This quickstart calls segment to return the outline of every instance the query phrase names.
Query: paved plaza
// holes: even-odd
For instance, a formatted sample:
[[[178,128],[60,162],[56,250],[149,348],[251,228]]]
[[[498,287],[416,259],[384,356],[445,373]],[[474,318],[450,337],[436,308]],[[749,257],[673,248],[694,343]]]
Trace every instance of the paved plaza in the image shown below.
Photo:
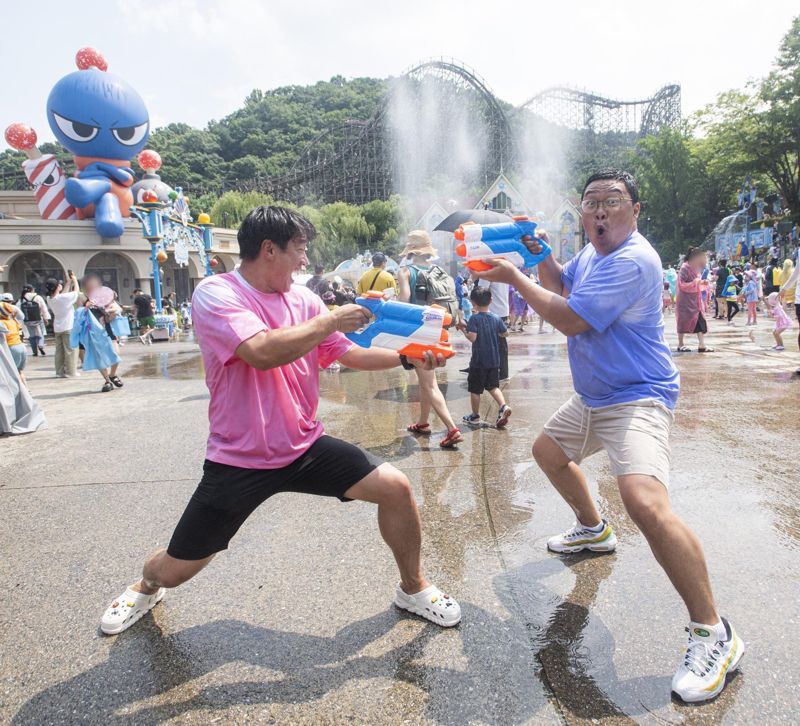
[[[796,722],[800,711],[800,669],[795,658],[800,594],[797,411],[800,389],[795,329],[786,333],[787,353],[770,352],[772,323],[762,317],[752,339],[747,328],[709,321],[715,354],[675,354],[683,385],[673,433],[672,503],[703,541],[720,610],[731,620],[748,646],[742,667],[716,702],[692,708],[670,700],[670,681],[685,642],[686,610],[623,509],[604,454],[586,461],[585,472],[620,540],[612,555],[556,556],[545,551],[546,538],[572,524],[571,513],[530,458],[530,444],[548,416],[572,393],[563,335],[533,331],[510,338],[510,379],[503,389],[514,410],[508,430],[469,430],[457,451],[440,451],[441,426],[429,440],[406,434],[418,397],[413,373],[322,372],[321,419],[330,433],[363,446],[408,473],[420,504],[427,576],[462,603],[463,623],[445,631],[392,606],[397,574],[391,554],[380,539],[373,506],[285,494],[266,502],[207,571],[173,592],[135,627],[113,638],[100,635],[99,619],[108,602],[139,576],[144,555],[166,542],[200,476],[207,431],[207,396],[198,349],[191,339],[145,347],[130,341],[123,349],[123,389],[102,395],[97,372],[67,382],[52,375],[52,357],[29,359],[28,382],[49,419],[48,430],[0,440],[0,591],[0,723],[20,724],[278,723],[283,724],[437,724],[682,723],[771,724]],[[466,383],[467,346],[459,334],[459,354],[439,376],[456,419],[470,409]],[[482,412],[492,421],[495,413],[486,395]]]

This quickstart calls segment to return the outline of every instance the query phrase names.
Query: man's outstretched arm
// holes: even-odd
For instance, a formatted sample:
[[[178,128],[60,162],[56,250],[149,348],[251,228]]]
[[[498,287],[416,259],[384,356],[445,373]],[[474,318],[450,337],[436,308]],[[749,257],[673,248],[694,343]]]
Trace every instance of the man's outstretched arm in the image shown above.
[[[589,324],[569,307],[560,287],[558,292],[554,292],[536,283],[524,275],[511,263],[503,259],[487,259],[486,262],[493,265],[493,269],[483,272],[474,273],[476,277],[493,281],[511,284],[541,317],[565,335],[572,336],[585,332],[591,328]]]
[[[328,314],[319,315],[299,325],[273,330],[259,332],[241,343],[236,349],[235,354],[246,363],[259,370],[267,370],[288,364],[307,354],[334,332],[352,332],[365,325],[369,318],[369,311],[357,305],[345,305]],[[398,360],[395,353],[395,365]]]

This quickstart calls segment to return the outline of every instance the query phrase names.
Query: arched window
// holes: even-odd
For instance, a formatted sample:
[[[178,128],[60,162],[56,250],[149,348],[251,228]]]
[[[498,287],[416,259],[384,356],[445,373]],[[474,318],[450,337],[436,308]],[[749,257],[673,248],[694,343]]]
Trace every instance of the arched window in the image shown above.
[[[38,294],[46,295],[45,283],[48,278],[64,280],[66,276],[65,271],[57,260],[50,255],[42,252],[27,252],[14,259],[9,271],[9,278],[10,292],[16,297],[20,294],[22,286],[26,284],[32,284]]]

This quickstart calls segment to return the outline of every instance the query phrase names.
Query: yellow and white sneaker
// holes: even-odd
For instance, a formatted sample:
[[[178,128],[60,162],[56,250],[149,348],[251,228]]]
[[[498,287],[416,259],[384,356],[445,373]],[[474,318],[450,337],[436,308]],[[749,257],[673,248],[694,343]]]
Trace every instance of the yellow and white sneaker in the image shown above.
[[[692,622],[686,629],[689,635],[683,662],[676,671],[672,681],[672,691],[685,702],[692,703],[713,699],[725,688],[727,675],[738,668],[745,649],[745,645],[725,617],[721,619],[726,631],[726,639],[720,641],[718,633],[709,630],[707,626]]]
[[[576,521],[572,528],[549,539],[547,545],[549,550],[560,553],[575,553],[586,549],[597,552],[611,552],[615,550],[617,542],[613,528],[603,519],[597,528],[589,528]]]

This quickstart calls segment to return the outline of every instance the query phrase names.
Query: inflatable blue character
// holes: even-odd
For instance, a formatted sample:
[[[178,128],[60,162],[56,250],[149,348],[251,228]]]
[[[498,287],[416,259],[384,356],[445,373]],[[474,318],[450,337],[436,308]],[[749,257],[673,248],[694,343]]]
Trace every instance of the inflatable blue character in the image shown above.
[[[107,65],[103,56],[93,49],[85,48],[77,52],[76,61],[79,69],[58,81],[51,91],[47,103],[48,122],[57,140],[74,155],[76,167],[75,177],[66,180],[66,200],[76,208],[78,219],[94,217],[97,232],[101,237],[116,238],[124,233],[124,218],[129,217],[133,199],[130,188],[135,179],[129,160],[145,146],[149,133],[149,116],[142,97],[123,79],[106,71]]]

